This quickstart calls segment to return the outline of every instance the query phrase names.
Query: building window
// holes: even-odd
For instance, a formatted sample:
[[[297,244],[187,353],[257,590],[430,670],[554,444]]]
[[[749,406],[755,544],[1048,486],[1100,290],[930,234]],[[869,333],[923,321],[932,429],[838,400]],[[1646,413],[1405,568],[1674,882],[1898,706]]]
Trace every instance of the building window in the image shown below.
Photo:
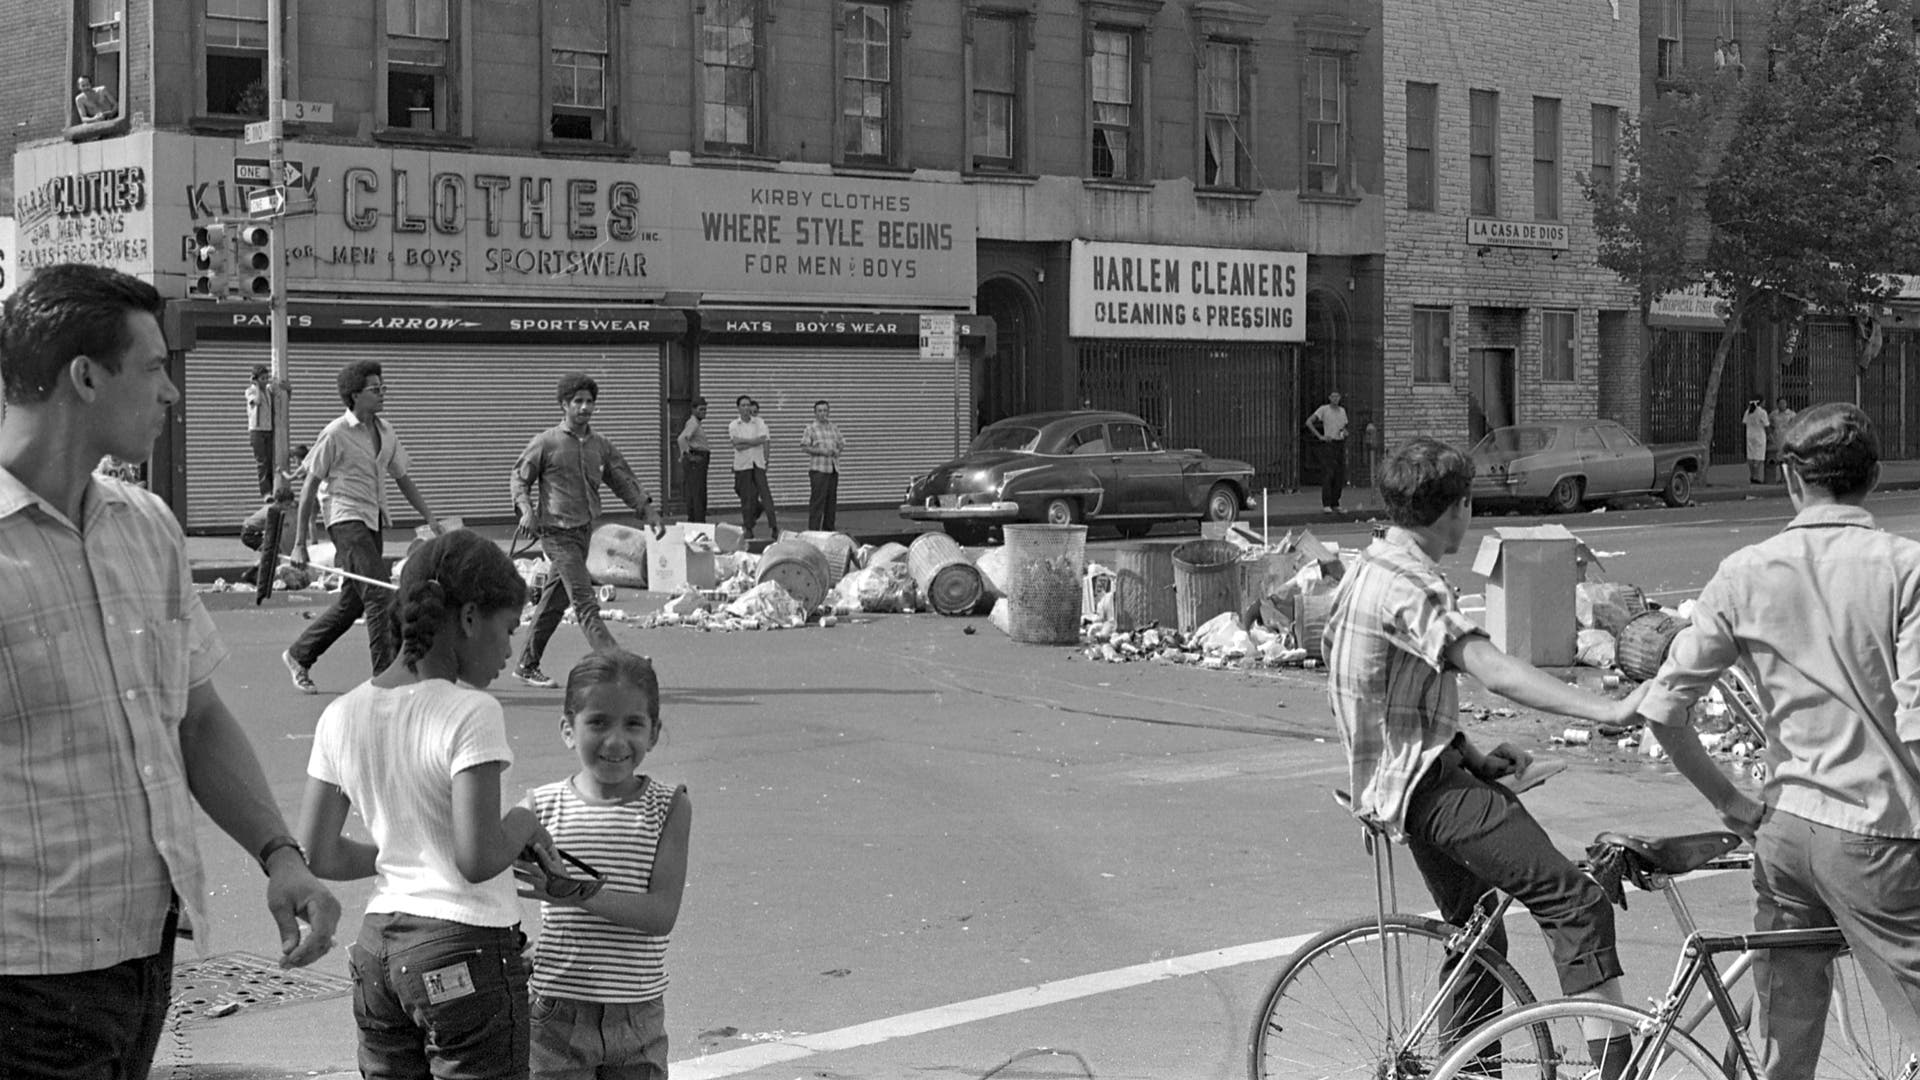
[[[1253,187],[1250,141],[1251,119],[1249,112],[1251,98],[1246,45],[1236,42],[1208,41],[1203,50],[1202,95],[1204,115],[1202,186],[1248,190]]]
[[[1470,98],[1470,213],[1483,216],[1497,216],[1499,210],[1498,189],[1498,94],[1492,91],[1471,90]]]
[[[1436,84],[1408,83],[1406,89],[1406,154],[1407,208],[1413,210],[1436,210],[1437,186],[1436,157],[1438,88]]]
[[[759,0],[706,0],[701,15],[701,44],[702,54],[701,125],[703,150],[712,153],[752,154],[761,151],[760,127],[761,91]]]
[[[1681,75],[1683,60],[1683,44],[1682,31],[1684,15],[1683,0],[1659,0],[1659,22],[1656,61],[1656,77],[1660,79],[1672,79]]]
[[[450,130],[453,37],[448,0],[386,0],[386,65],[387,87],[386,126],[390,129],[407,129],[445,133]]]
[[[1315,193],[1334,194],[1342,191],[1344,184],[1346,99],[1342,56],[1314,52],[1306,58],[1306,91],[1303,104],[1307,124],[1305,154],[1306,174],[1304,190]]]
[[[1135,33],[1126,29],[1097,26],[1093,31],[1090,64],[1093,112],[1091,175],[1096,178],[1125,180],[1138,178],[1135,95]]]
[[[893,39],[895,11],[886,3],[844,2],[841,9],[841,117],[839,150],[844,160],[890,162],[894,152],[893,121],[896,113]]]
[[[611,17],[605,0],[544,0],[548,49],[549,134],[554,140],[612,142],[609,119],[611,34]]]
[[[1558,220],[1560,216],[1560,101],[1548,98],[1535,98],[1533,104],[1533,165],[1534,215],[1537,220]]]
[[[96,100],[111,100],[116,106],[123,98],[122,73],[122,60],[124,53],[124,23],[123,0],[87,0],[84,6],[86,22],[82,56],[75,77],[84,77],[96,91]]]
[[[1549,382],[1572,382],[1575,378],[1576,335],[1577,313],[1571,310],[1544,310],[1542,318],[1542,380]]]
[[[207,114],[264,117],[267,113],[267,0],[205,0],[204,34],[206,90],[205,107]]]
[[[1014,15],[978,13],[969,20],[968,92],[969,96],[969,159],[973,169],[987,171],[1013,171],[1021,168],[1023,131],[1021,101],[1023,42],[1023,21]]]
[[[1619,130],[1617,107],[1596,104],[1592,108],[1592,160],[1590,179],[1593,185],[1601,191],[1612,192],[1615,188]]]
[[[1445,307],[1415,307],[1413,311],[1411,352],[1413,381],[1417,383],[1442,384],[1450,382],[1450,309]]]

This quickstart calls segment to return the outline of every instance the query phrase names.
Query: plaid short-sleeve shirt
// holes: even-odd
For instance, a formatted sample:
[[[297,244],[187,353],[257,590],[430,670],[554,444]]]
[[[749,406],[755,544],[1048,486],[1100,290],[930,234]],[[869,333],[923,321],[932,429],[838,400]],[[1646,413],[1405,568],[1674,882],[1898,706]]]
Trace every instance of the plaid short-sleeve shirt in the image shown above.
[[[1349,761],[1353,813],[1384,827],[1394,839],[1401,840],[1408,798],[1420,777],[1452,740],[1457,730],[1457,673],[1447,665],[1446,652],[1455,641],[1485,632],[1459,609],[1453,588],[1410,535],[1396,528],[1372,543],[1358,564],[1348,570],[1337,591],[1323,639],[1329,672],[1329,699]]]
[[[167,506],[150,492],[95,475],[79,527],[0,468],[0,975],[62,974],[97,969],[158,952],[170,894],[177,893],[196,925],[205,928],[203,875],[180,739],[189,688],[209,679],[226,652],[193,586],[180,527]]]

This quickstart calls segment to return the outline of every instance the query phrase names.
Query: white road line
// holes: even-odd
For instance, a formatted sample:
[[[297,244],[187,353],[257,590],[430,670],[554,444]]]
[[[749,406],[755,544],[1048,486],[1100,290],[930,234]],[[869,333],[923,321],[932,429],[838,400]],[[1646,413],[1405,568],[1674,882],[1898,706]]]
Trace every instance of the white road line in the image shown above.
[[[860,1047],[1150,983],[1248,963],[1274,960],[1288,956],[1314,936],[1316,931],[1079,976],[872,1021],[843,1028],[671,1062],[674,1080],[712,1080],[819,1054]]]
[[[671,1071],[676,1080],[714,1080],[821,1054],[866,1046],[1160,981],[1289,956],[1319,932],[1315,931],[1078,976],[827,1031],[671,1062]],[[1733,870],[1707,870],[1688,875],[1690,880],[1718,876]],[[1527,914],[1517,903],[1508,911],[1508,920]],[[1438,919],[1438,910],[1421,912],[1423,918]]]

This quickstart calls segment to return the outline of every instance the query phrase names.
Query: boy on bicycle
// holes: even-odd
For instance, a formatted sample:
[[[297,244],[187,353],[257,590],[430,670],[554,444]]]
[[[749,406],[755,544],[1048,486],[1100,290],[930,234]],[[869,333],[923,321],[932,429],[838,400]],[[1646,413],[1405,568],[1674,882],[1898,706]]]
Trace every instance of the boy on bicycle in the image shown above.
[[[1622,1001],[1612,908],[1601,889],[1558,850],[1512,791],[1494,781],[1520,767],[1526,753],[1506,743],[1483,753],[1458,728],[1457,673],[1465,671],[1493,691],[1526,706],[1601,723],[1627,722],[1645,691],[1617,701],[1583,691],[1504,653],[1459,609],[1453,588],[1437,567],[1438,558],[1458,551],[1471,524],[1473,463],[1465,452],[1432,439],[1415,439],[1396,450],[1380,467],[1379,490],[1393,524],[1343,576],[1324,634],[1330,701],[1349,760],[1354,813],[1406,843],[1445,920],[1462,925],[1489,887],[1502,888],[1528,908],[1547,938],[1564,993]],[[1462,988],[1442,1023],[1459,1034],[1500,1012],[1499,988],[1484,977]],[[1603,1080],[1615,1080],[1631,1046],[1626,1031],[1586,1031]],[[1507,946],[1503,928],[1495,926],[1489,945],[1504,955]]]
[[[1755,930],[1839,927],[1890,1019],[1913,1047],[1920,1047],[1920,543],[1882,531],[1862,504],[1879,480],[1878,440],[1864,411],[1851,404],[1830,402],[1797,414],[1783,434],[1781,452],[1796,517],[1781,533],[1729,555],[1703,592],[1640,709],[1676,767],[1754,847]],[[1828,1006],[1830,956],[1813,949],[1760,951],[1752,970],[1760,1004],[1754,1032],[1768,1080],[1811,1078],[1821,1050]],[[1768,776],[1759,801],[1739,790],[1703,749],[1689,723],[1689,708],[1737,661],[1757,678],[1766,731]]]

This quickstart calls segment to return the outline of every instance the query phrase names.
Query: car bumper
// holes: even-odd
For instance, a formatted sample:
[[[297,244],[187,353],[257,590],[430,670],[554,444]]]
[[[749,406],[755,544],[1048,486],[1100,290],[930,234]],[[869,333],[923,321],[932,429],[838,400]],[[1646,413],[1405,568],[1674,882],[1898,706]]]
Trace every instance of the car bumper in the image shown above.
[[[902,503],[898,511],[903,518],[920,521],[1010,521],[1018,518],[1019,508],[1017,502],[1003,500],[986,503],[973,503],[961,505],[945,506],[928,503]]]

